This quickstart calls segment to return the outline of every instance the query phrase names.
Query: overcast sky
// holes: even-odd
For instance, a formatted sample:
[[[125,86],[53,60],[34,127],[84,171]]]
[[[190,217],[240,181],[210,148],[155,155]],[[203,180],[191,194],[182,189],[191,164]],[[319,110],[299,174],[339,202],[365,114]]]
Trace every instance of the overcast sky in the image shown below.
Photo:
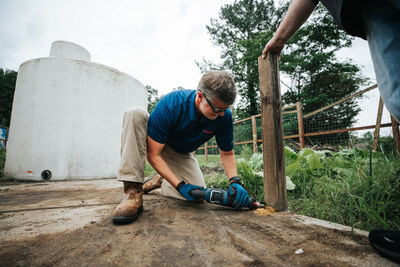
[[[81,45],[89,51],[92,57],[92,61],[112,67],[133,76],[146,85],[151,85],[163,94],[176,87],[195,88],[201,75],[194,61],[201,61],[203,57],[219,62],[220,48],[213,45],[205,27],[210,22],[210,18],[217,18],[221,5],[234,2],[230,0],[141,0],[38,0],[0,0],[0,68],[18,70],[19,65],[25,61],[35,58],[45,57],[49,55],[51,43],[57,40],[65,40]],[[360,39],[356,39],[351,49],[345,49],[339,53],[339,58],[350,58],[363,67],[363,74],[374,82],[374,74],[367,43]],[[371,106],[371,111],[376,112]]]

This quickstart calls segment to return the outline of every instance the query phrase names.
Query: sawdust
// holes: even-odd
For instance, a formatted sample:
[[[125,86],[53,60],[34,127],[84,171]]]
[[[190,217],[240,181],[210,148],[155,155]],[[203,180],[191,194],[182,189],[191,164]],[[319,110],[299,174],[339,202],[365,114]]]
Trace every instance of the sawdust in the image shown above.
[[[265,208],[259,208],[253,211],[255,213],[260,216],[270,215],[274,213],[276,213],[275,209],[269,206],[265,206]]]

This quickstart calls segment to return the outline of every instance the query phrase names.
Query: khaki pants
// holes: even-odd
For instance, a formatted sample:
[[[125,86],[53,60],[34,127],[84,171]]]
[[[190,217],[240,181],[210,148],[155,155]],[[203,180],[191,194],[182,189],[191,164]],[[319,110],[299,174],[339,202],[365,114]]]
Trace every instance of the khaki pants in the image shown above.
[[[121,159],[118,171],[118,181],[140,182],[141,184],[144,180],[144,170],[146,165],[147,145],[147,127],[149,116],[148,112],[140,108],[136,107],[124,113],[123,126],[123,131],[121,137]],[[161,155],[169,167],[178,178],[179,180],[183,180],[187,183],[205,187],[205,182],[196,158],[190,153],[177,153],[170,145],[165,145]],[[165,178],[160,189],[162,195],[185,200]]]

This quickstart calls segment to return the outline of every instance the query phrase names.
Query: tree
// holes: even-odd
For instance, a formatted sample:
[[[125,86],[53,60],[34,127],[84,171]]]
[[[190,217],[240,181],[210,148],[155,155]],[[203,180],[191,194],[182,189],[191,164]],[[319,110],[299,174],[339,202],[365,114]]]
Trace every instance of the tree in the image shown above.
[[[285,9],[284,7],[276,8],[273,0],[260,1],[252,0],[237,0],[232,4],[227,4],[222,7],[219,13],[219,19],[210,19],[210,25],[205,26],[209,33],[214,44],[219,46],[223,49],[221,55],[223,63],[219,65],[209,61],[203,58],[203,62],[197,64],[202,71],[213,69],[220,69],[231,70],[238,87],[241,99],[236,112],[239,117],[243,117],[253,115],[259,113],[260,108],[259,103],[259,86],[257,58],[261,53],[266,41],[270,38],[277,27],[281,19]]]
[[[303,110],[304,114],[311,112],[343,98],[356,92],[361,86],[366,84],[367,80],[360,73],[360,68],[349,60],[340,61],[335,57],[335,52],[341,48],[351,46],[351,37],[337,27],[332,18],[321,4],[315,11],[304,27],[302,27],[290,41],[283,52],[282,58],[280,64],[280,69],[291,81],[287,91],[283,96],[283,101],[286,105],[298,102],[302,102]],[[357,99],[354,98],[305,120],[304,121],[305,132],[328,130],[327,126],[332,126],[334,129],[350,127],[355,121],[355,117],[360,111],[357,103]],[[343,139],[347,138],[349,134],[343,134]],[[318,137],[312,138],[318,142]]]
[[[4,70],[0,67],[0,125],[7,127],[9,127],[10,123],[12,107],[13,100],[16,82],[18,72],[11,70]]]
[[[283,52],[280,64],[280,69],[291,81],[288,87],[288,92],[284,94],[283,100],[286,105],[299,101],[303,103],[304,113],[317,109],[344,97],[356,91],[366,80],[361,76],[359,67],[349,61],[339,62],[334,53],[342,47],[350,47],[352,38],[340,30],[326,10],[320,5],[305,25],[290,41]],[[210,24],[206,26],[213,42],[222,48],[221,56],[222,64],[216,64],[205,59],[200,63],[196,63],[203,71],[209,69],[226,69],[231,70],[237,83],[241,99],[236,112],[239,117],[246,117],[260,112],[258,70],[257,58],[260,56],[265,44],[275,31],[288,7],[287,1],[279,6],[274,6],[274,1],[266,0],[237,0],[232,4],[228,4],[221,7],[218,19],[211,19]],[[346,103],[345,107],[341,106],[341,113],[346,114],[347,126],[354,122],[352,120],[359,111],[355,99]],[[329,116],[329,120],[336,119],[338,115]]]
[[[145,86],[148,91],[148,113],[150,114],[153,110],[160,99],[161,98],[158,94],[158,90],[149,85],[147,85]]]

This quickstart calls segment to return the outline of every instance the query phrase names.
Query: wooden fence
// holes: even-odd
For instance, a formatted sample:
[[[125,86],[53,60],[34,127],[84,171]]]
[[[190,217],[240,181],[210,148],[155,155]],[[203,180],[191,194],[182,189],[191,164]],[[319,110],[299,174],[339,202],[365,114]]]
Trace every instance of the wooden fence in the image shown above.
[[[380,129],[386,127],[392,127],[393,134],[396,150],[400,152],[400,142],[399,125],[395,119],[391,116],[391,123],[381,124],[383,105],[382,99],[379,100],[380,102],[377,114],[376,124],[358,127],[349,128],[307,133],[304,132],[304,127],[303,120],[311,117],[319,113],[367,92],[377,88],[376,84],[354,94],[314,111],[303,116],[302,111],[302,104],[299,102],[288,106],[282,107],[282,114],[288,114],[297,113],[298,134],[285,136],[284,139],[298,139],[300,148],[305,148],[305,139],[306,137],[332,134],[357,131],[360,130],[375,129],[374,131],[373,150],[377,150],[377,146],[379,138]],[[234,145],[252,144],[253,148],[253,153],[258,153],[257,143],[262,143],[262,139],[257,139],[257,131],[256,118],[261,117],[261,113],[250,117],[238,120],[233,122],[234,126],[240,123],[251,120],[252,126],[252,140],[243,141],[234,143]],[[209,145],[207,141],[203,147],[198,148],[198,150],[205,150],[205,160],[208,161],[208,149],[219,147],[216,145]]]

